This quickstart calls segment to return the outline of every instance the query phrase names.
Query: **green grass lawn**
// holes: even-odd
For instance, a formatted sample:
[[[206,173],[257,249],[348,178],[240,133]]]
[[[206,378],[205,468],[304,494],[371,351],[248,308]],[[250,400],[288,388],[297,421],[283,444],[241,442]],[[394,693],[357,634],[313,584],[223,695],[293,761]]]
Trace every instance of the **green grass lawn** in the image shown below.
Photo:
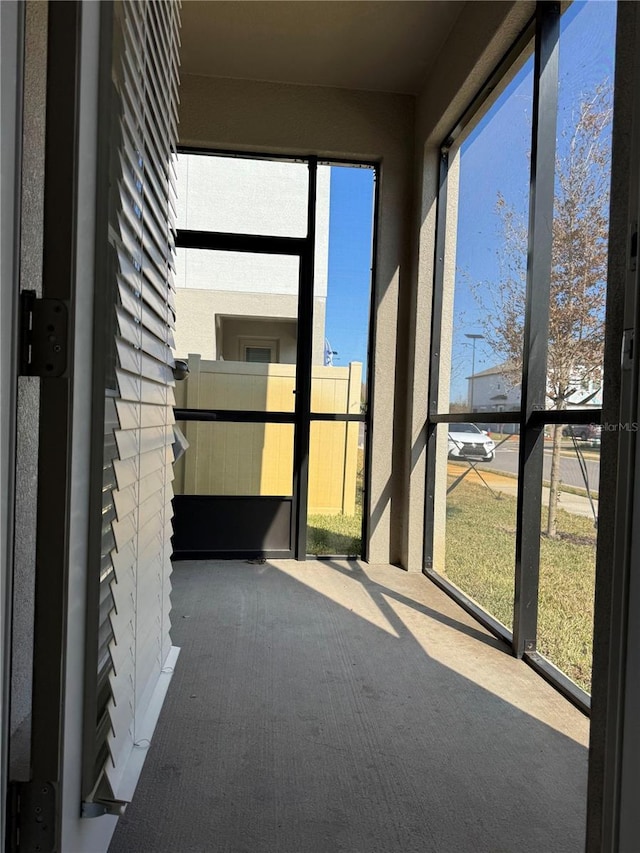
[[[584,689],[590,692],[596,532],[592,520],[559,510],[559,537],[556,541],[541,535],[538,629],[538,650]],[[486,610],[508,627],[512,628],[516,499],[502,494],[497,501],[483,486],[463,482],[448,496],[445,569],[444,574]]]
[[[359,511],[356,515],[348,516],[338,514],[334,515],[309,515],[307,533],[307,553],[317,555],[339,555],[356,556],[361,554],[361,535],[362,515]]]
[[[358,448],[358,469],[356,483],[356,495],[355,499],[356,511],[354,515],[348,516],[339,514],[329,515],[309,515],[307,523],[307,553],[315,555],[336,555],[359,556],[362,552],[362,543],[361,539],[364,472],[364,448]]]

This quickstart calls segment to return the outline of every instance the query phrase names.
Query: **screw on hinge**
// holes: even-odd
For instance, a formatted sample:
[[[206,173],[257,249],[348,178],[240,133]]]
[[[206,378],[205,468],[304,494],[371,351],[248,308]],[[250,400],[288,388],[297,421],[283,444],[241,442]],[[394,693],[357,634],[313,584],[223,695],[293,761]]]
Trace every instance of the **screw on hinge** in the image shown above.
[[[8,851],[34,851],[34,853],[52,853],[57,850],[56,837],[56,819],[57,783],[32,780],[27,782],[10,781],[10,795],[11,811],[9,816]]]

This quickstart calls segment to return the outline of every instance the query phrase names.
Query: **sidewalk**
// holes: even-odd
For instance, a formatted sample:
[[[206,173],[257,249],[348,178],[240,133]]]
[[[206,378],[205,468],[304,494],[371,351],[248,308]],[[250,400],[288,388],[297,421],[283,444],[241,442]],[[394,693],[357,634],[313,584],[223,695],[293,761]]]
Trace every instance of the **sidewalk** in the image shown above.
[[[492,471],[482,468],[480,473],[486,482],[494,491],[513,496],[517,496],[517,478],[513,475]],[[576,495],[560,490],[559,507],[572,514],[593,518],[593,512],[589,500],[586,496]],[[448,461],[448,473],[455,478],[459,477],[467,468],[467,464],[455,463]],[[472,471],[464,478],[463,482],[485,485],[476,471]],[[550,488],[543,486],[542,497],[543,506],[548,506]],[[593,496],[593,504],[597,514],[598,508],[598,499]]]

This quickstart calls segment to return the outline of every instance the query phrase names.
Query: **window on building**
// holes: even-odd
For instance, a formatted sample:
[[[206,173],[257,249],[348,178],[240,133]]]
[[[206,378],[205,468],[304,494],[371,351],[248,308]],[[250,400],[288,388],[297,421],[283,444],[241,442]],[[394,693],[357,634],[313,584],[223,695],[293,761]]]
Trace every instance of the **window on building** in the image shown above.
[[[257,363],[272,363],[277,362],[277,346],[276,342],[268,344],[262,343],[245,343],[242,344],[242,360],[246,362]]]

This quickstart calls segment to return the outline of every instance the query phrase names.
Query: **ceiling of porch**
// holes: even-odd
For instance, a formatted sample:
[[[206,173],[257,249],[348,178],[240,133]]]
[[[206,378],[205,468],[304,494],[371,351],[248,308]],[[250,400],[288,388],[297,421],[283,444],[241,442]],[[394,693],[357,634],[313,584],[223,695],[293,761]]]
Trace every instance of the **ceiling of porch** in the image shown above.
[[[237,0],[184,0],[182,10],[182,73],[187,74],[411,94],[418,93],[464,6],[464,0],[302,0],[259,0],[252,2]]]

